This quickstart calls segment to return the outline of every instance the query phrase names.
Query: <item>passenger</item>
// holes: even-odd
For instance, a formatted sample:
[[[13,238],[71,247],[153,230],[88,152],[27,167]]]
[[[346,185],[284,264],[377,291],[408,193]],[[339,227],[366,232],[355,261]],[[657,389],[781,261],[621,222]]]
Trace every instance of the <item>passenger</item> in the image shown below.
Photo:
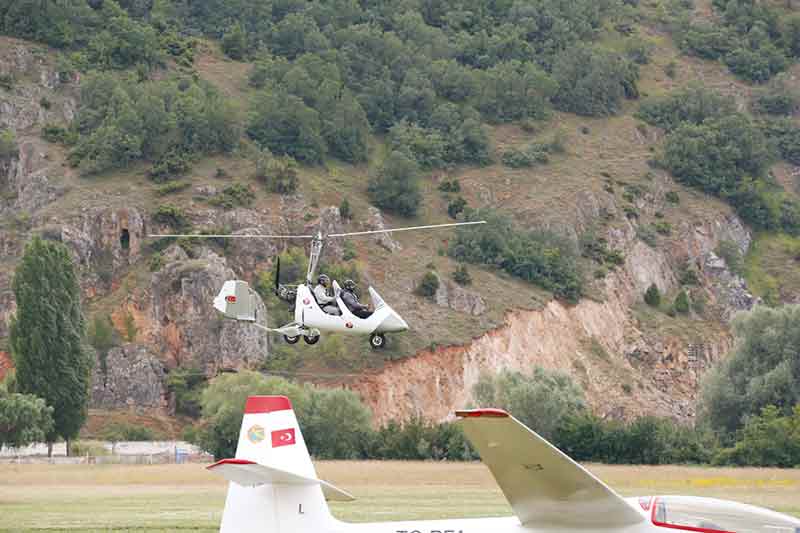
[[[343,290],[340,294],[343,302],[354,315],[360,318],[365,319],[371,316],[372,312],[369,310],[369,306],[360,303],[355,292],[356,286],[355,282],[349,279],[344,281],[343,286]]]
[[[328,288],[330,285],[330,279],[326,274],[321,274],[318,278],[318,282],[313,291],[316,299],[321,308],[326,314],[335,315],[341,315],[341,311],[339,308],[335,297],[328,294]]]

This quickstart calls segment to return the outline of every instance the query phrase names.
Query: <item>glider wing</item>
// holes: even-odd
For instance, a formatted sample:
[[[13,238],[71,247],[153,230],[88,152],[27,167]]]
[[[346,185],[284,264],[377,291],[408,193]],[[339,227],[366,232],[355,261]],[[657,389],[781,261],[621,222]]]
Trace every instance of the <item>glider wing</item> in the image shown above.
[[[623,527],[643,522],[645,517],[605,484],[533,431],[504,411],[497,409],[481,409],[456,412],[465,433],[491,471],[522,525],[550,526],[601,529]]]

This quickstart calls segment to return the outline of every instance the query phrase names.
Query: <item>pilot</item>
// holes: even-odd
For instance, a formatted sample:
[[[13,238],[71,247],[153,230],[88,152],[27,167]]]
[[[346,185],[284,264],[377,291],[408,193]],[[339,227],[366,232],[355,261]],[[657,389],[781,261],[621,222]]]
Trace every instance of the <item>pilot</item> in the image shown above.
[[[360,303],[355,292],[356,286],[355,282],[350,279],[344,281],[343,286],[343,290],[340,294],[343,302],[354,315],[360,318],[365,319],[371,316],[372,312],[369,310],[369,306]]]
[[[325,313],[333,315],[341,315],[341,311],[336,302],[336,298],[333,296],[329,296],[327,288],[330,286],[330,279],[326,274],[321,274],[318,278],[318,282],[313,291],[318,304]]]

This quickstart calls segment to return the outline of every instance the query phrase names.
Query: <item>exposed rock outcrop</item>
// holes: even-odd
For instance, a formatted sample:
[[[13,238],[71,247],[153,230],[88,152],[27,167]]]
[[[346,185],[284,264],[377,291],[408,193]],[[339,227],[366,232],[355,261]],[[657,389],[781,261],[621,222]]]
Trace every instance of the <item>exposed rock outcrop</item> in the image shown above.
[[[368,210],[369,215],[366,224],[366,231],[381,231],[387,229],[381,212],[377,208],[371,207]],[[375,235],[374,240],[385,249],[390,252],[394,252],[402,250],[402,246],[397,241],[393,239],[389,233],[380,233]]]
[[[127,344],[120,347],[112,348],[105,358],[104,365],[98,356],[93,373],[91,407],[107,409],[131,408],[148,409],[165,409],[167,405],[167,393],[165,385],[166,372],[163,364],[150,350],[147,346],[135,344]]]
[[[471,404],[471,389],[483,372],[495,373],[504,369],[528,372],[533,365],[566,372],[580,382],[594,411],[599,415],[626,419],[647,413],[685,420],[694,418],[699,378],[710,365],[728,351],[731,341],[726,329],[709,327],[702,340],[690,343],[680,336],[645,334],[630,310],[652,283],[665,293],[677,288],[676,272],[685,262],[709,258],[721,240],[733,240],[746,251],[751,238],[735,216],[681,228],[681,238],[675,239],[670,247],[655,249],[638,240],[633,224],[610,230],[607,239],[613,248],[625,253],[625,265],[596,283],[603,296],[602,301],[584,299],[572,307],[552,300],[539,310],[508,312],[504,325],[464,345],[423,351],[413,358],[389,363],[382,371],[366,376],[352,386],[374,410],[377,424],[418,416],[433,420],[445,420],[457,408]],[[721,272],[709,272],[702,282],[711,289],[724,285],[726,267],[720,264]],[[721,297],[716,304],[726,309],[746,307],[746,303]]]
[[[155,348],[170,369],[178,366],[199,368],[211,376],[224,368],[240,368],[255,365],[267,355],[267,337],[258,329],[250,325],[224,320],[210,305],[225,280],[236,278],[225,259],[204,247],[195,260],[184,256],[169,263],[153,276],[150,288],[138,306],[128,306],[129,312],[138,318],[137,324],[148,343]],[[258,312],[262,325],[266,323],[267,311],[262,305]]]
[[[477,293],[468,290],[441,276],[437,273],[436,275],[439,281],[439,286],[434,296],[434,300],[439,306],[451,309],[458,312],[479,316],[486,312],[486,305],[484,299]]]

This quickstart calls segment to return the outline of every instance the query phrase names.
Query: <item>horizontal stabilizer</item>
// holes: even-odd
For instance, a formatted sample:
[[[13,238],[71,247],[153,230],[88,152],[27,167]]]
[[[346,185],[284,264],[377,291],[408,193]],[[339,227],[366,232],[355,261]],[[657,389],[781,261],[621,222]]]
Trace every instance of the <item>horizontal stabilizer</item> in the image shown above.
[[[309,478],[247,460],[239,459],[224,459],[207,467],[208,470],[221,474],[224,478],[239,485],[249,487],[263,485],[288,486],[293,485],[298,486],[319,484],[327,501],[351,501],[356,500],[352,495],[322,480]]]

